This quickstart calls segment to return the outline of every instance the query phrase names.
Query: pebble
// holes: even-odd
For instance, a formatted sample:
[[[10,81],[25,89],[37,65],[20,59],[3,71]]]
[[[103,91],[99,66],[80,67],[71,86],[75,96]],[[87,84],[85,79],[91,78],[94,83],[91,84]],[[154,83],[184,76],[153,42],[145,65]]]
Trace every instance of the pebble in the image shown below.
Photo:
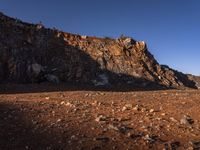
[[[138,111],[140,110],[139,105],[137,105],[132,109]]]
[[[151,142],[149,143],[155,142],[156,138],[155,140],[156,136],[155,135],[151,135],[147,134],[148,135],[145,135],[144,139],[148,141],[146,142]]]
[[[123,106],[122,111],[124,111],[132,109],[133,105],[132,107],[132,104],[125,104],[127,105]]]
[[[99,102],[97,101],[95,101],[91,104],[94,106],[100,105],[99,104]]]
[[[188,115],[184,115],[182,119],[181,117],[180,123],[186,125],[192,125],[194,123],[193,119],[189,116]]]
[[[61,119],[58,119],[57,122],[61,122]]]
[[[149,112],[152,113],[154,112],[154,109],[150,109]]]
[[[69,102],[68,102],[64,105],[71,107],[74,105]]]
[[[72,134],[71,139],[75,139],[76,137],[77,136],[73,135]]]
[[[166,113],[163,113],[160,115],[165,116],[166,116]]]
[[[170,120],[176,123],[178,122],[174,117],[170,117]]]
[[[84,95],[86,96],[84,97],[90,97],[92,95],[88,93]]]
[[[63,101],[59,104],[64,105],[66,103]]]
[[[122,111],[128,110],[127,109],[125,106],[122,108]]]
[[[107,119],[107,117],[102,115],[100,115],[94,120],[97,122],[106,121]]]
[[[109,123],[108,128],[116,131],[119,131],[119,128],[111,124],[110,125]]]

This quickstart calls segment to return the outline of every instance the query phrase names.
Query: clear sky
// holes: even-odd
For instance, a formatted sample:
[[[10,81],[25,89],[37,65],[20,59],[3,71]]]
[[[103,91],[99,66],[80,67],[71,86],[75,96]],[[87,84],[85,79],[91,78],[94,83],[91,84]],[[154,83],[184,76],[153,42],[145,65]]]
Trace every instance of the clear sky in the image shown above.
[[[173,68],[186,73],[192,73],[198,75],[200,75],[200,21],[200,0],[0,0],[0,11],[9,16],[16,17],[24,21],[32,23],[37,23],[40,21],[47,27],[55,27],[64,31],[86,35],[91,35],[103,37],[107,36],[115,38],[123,34],[132,37],[137,40],[144,40],[148,45],[150,51],[161,64],[166,64]]]

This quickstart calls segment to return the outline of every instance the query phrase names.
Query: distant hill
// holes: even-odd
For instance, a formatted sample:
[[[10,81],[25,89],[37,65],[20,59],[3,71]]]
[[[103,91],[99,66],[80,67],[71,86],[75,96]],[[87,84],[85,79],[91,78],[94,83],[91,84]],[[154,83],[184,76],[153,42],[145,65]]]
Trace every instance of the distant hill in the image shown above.
[[[195,84],[187,75],[160,64],[154,59],[153,55],[149,52],[146,44],[142,41],[137,41],[129,37],[122,36],[117,39],[92,37],[77,35],[63,32],[56,29],[47,29],[41,24],[33,24],[25,23],[19,20],[8,17],[1,13],[0,16],[0,82],[25,83],[52,82],[57,83],[64,82],[69,84],[72,83],[77,83],[98,86],[118,86],[127,85],[133,87],[159,87],[180,88],[185,87],[196,88]]]

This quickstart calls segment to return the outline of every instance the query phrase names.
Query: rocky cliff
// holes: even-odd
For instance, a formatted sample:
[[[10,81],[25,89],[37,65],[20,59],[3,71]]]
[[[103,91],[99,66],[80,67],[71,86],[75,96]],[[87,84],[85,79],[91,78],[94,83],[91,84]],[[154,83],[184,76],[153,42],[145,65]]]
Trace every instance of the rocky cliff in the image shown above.
[[[199,89],[200,89],[200,76],[196,76],[189,74],[188,73],[188,78],[194,82],[196,87]]]
[[[65,82],[66,84],[75,83],[85,84],[99,86],[117,86],[126,85],[138,87],[156,86],[173,87],[188,87],[195,88],[195,84],[184,74],[174,70],[166,66],[159,65],[159,64],[150,53],[147,48],[147,45],[142,41],[137,41],[128,37],[121,37],[117,39],[106,38],[102,38],[83,36],[62,32],[56,29],[47,29],[41,24],[31,24],[25,23],[19,20],[8,17],[1,13],[0,16],[0,82],[30,83],[47,81],[56,83]]]

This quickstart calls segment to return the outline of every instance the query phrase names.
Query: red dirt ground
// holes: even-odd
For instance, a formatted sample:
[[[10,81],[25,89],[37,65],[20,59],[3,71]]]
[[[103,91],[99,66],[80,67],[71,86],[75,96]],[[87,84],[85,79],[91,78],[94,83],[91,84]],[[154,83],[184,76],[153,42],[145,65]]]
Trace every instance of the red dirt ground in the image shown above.
[[[186,149],[190,150],[195,149],[200,149],[200,90],[172,90],[150,91],[135,91],[121,92],[86,90],[62,90],[56,87],[45,89],[44,86],[36,85],[25,85],[21,86],[15,85],[2,85],[0,97],[0,150],[22,150],[26,149],[31,150],[103,150],[115,149],[117,150],[158,149],[165,150]],[[184,115],[190,116],[188,120],[184,120]]]

